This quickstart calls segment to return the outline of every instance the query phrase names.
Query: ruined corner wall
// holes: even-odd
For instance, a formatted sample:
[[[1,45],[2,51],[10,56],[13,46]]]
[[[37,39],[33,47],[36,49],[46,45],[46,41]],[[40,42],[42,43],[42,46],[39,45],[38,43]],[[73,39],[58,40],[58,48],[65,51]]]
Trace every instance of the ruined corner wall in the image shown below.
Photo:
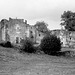
[[[29,37],[29,26],[28,26],[23,22],[19,20],[12,20],[10,21],[9,22],[9,26],[10,24],[9,28],[9,32],[8,33],[10,37],[10,42],[13,43],[20,43],[21,39],[26,39],[24,38]]]

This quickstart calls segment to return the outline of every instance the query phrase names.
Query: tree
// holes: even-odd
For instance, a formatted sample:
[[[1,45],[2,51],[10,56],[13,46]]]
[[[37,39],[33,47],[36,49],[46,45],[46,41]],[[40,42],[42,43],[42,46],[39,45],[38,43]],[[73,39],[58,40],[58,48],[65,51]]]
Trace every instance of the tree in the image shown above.
[[[61,21],[63,21],[61,24],[61,26],[64,26],[66,30],[71,31],[75,31],[75,13],[70,11],[64,11],[64,12],[61,16]]]
[[[42,32],[47,32],[48,30],[47,26],[49,25],[43,21],[41,22],[37,21],[39,22],[36,22],[35,26],[37,30],[41,31]]]

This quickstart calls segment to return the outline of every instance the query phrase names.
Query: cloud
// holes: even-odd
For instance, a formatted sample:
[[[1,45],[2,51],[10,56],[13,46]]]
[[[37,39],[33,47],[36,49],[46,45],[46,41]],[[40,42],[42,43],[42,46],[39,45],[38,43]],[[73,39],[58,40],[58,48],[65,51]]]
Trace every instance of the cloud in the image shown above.
[[[29,20],[29,21],[32,25],[32,22],[34,25],[35,21],[43,19],[41,20],[44,20],[49,23],[50,26],[48,27],[52,28],[56,27],[55,28],[59,27],[60,29],[59,24],[61,23],[59,23],[61,18],[60,18],[62,13],[66,10],[67,11],[68,10],[75,11],[75,0],[0,0],[0,19],[5,18],[9,18],[10,17],[17,18],[15,17],[19,18],[23,18]]]

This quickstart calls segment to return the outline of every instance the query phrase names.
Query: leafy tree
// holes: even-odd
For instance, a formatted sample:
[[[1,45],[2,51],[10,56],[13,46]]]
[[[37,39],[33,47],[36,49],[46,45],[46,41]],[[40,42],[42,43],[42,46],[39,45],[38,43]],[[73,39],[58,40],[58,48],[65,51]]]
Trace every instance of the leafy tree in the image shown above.
[[[64,26],[66,30],[67,29],[69,31],[75,31],[75,13],[70,11],[64,11],[64,12],[61,16],[61,21],[63,21],[61,24],[61,26]]]
[[[39,22],[36,22],[35,26],[37,30],[41,31],[42,32],[47,32],[49,30],[47,28],[48,24],[43,21],[41,22],[37,21]]]

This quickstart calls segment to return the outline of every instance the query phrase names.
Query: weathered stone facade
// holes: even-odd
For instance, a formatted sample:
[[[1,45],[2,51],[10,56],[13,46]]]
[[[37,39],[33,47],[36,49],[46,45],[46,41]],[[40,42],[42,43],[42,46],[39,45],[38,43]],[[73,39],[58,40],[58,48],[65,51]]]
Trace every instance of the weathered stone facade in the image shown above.
[[[1,31],[2,35],[1,33],[2,36],[1,37],[3,41],[10,41],[10,42],[15,44],[19,44],[22,39],[24,39],[28,38],[32,41],[36,43],[40,43],[40,42],[44,35],[45,34],[41,32],[36,29],[35,26],[32,26],[26,23],[28,22],[25,20],[25,23],[23,19],[15,19],[9,18],[9,20],[7,20],[3,19],[1,22]]]
[[[65,42],[65,46],[67,47],[70,47],[75,48],[75,31],[65,31],[64,33],[63,31],[63,35],[65,38],[64,37]]]
[[[71,31],[61,30],[55,30],[51,32],[51,33],[55,35],[59,38],[60,38],[60,39],[62,43],[62,47],[70,47],[75,48],[75,31]]]
[[[26,23],[22,20],[24,19],[15,19],[9,18],[9,21],[5,22],[4,23],[2,29],[1,27],[2,33],[2,40],[5,41],[10,41],[12,43],[20,43],[21,38],[22,39],[26,39],[24,38],[29,37],[29,25],[28,24],[24,24]]]

